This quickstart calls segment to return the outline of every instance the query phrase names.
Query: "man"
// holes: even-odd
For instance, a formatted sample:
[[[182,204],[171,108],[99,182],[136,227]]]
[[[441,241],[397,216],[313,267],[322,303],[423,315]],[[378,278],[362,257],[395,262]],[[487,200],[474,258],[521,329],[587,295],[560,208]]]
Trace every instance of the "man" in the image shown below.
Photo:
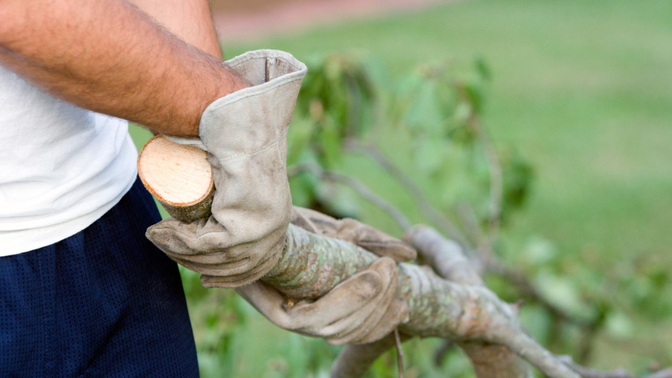
[[[31,0],[0,0],[0,376],[198,376],[192,332],[176,265],[144,238],[145,229],[161,220],[149,195],[136,179],[135,150],[127,132],[126,119],[143,125],[155,132],[180,137],[200,137],[210,155],[216,177],[229,173],[231,162],[222,132],[236,133],[229,123],[255,104],[242,101],[243,110],[231,106],[232,96],[251,98],[243,93],[257,93],[257,72],[243,64],[238,71],[223,65],[206,0]],[[204,282],[213,287],[236,287],[253,282],[270,266],[286,229],[291,209],[269,219],[259,215],[276,213],[286,202],[286,177],[280,182],[282,169],[270,170],[266,163],[284,168],[281,142],[273,160],[258,160],[261,177],[266,193],[277,195],[263,211],[256,201],[233,202],[221,194],[207,223],[191,227],[172,220],[158,224],[149,235],[171,258],[204,275]],[[299,316],[284,312],[278,292],[257,283],[240,288],[242,295],[279,326],[314,336],[325,337],[335,343],[372,341],[383,336],[405,317],[404,305],[392,299],[396,280],[395,265],[385,258],[332,290],[342,296],[354,293],[352,302],[329,295],[313,303]],[[268,103],[285,103],[262,120],[280,130],[293,108],[292,95],[285,95],[283,77],[272,77],[274,92],[264,92]],[[262,53],[252,57],[293,67],[288,72],[278,69],[278,75],[290,74],[301,65],[283,54],[266,56]],[[237,230],[221,212],[239,209],[240,202],[250,207],[241,213]],[[408,248],[383,236],[392,254],[409,256]],[[237,188],[243,197],[254,189],[250,180],[242,180]],[[216,229],[217,240],[203,240],[203,230]],[[185,243],[196,251],[197,259],[178,248]],[[340,319],[323,319],[337,306]],[[335,321],[342,321],[339,329],[328,328]],[[310,222],[310,214],[296,217]],[[369,331],[380,324],[374,338]]]

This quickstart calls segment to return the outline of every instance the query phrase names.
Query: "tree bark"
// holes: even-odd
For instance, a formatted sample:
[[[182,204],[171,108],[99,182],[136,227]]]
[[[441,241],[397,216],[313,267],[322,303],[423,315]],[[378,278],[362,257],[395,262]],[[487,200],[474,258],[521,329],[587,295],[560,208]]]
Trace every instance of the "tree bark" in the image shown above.
[[[409,321],[399,327],[400,331],[408,336],[433,337],[442,337],[462,343],[475,342],[505,346],[539,367],[549,377],[572,378],[580,377],[524,334],[519,325],[516,308],[498,299],[496,295],[483,286],[460,285],[440,278],[429,268],[400,262],[397,296],[406,300],[409,305]],[[262,280],[294,299],[318,298],[348,277],[363,269],[377,258],[371,253],[345,241],[323,237],[290,225],[287,234],[287,243],[279,262]],[[501,350],[491,349],[490,355],[501,355]],[[343,373],[336,371],[335,376]],[[356,346],[352,353],[358,351]],[[357,375],[340,375],[352,377]]]

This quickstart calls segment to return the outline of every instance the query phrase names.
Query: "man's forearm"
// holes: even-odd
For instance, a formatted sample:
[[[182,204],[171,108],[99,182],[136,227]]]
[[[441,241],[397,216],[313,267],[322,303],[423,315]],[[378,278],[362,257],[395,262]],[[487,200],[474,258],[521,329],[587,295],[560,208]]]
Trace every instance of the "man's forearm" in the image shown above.
[[[185,43],[160,27],[134,6],[123,0],[33,0],[3,0],[0,4],[0,63],[53,95],[84,108],[135,121],[159,132],[175,135],[197,135],[201,112],[215,99],[247,86],[245,82],[229,71],[215,58]]]

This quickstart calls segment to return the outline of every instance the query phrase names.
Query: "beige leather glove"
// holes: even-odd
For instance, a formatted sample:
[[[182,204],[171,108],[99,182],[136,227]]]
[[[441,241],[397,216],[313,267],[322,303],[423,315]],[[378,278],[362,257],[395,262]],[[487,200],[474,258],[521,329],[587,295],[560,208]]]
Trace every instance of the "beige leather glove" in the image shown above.
[[[350,277],[333,288],[329,293],[315,301],[302,301],[292,306],[287,305],[285,297],[271,286],[261,282],[237,288],[237,292],[273,323],[282,328],[310,336],[325,338],[330,344],[337,345],[348,343],[357,344],[365,344],[381,339],[408,318],[408,307],[406,302],[395,297],[397,281],[397,270],[395,261],[404,261],[416,258],[416,251],[405,243],[374,228],[351,219],[338,220],[311,210],[294,207],[291,223],[316,234],[339,238],[356,244],[384,257],[377,260],[366,269]]]
[[[287,53],[273,50],[260,50],[247,53],[225,62],[230,68],[251,83],[251,87],[240,90],[217,100],[208,106],[202,115],[199,132],[200,139],[170,138],[181,143],[197,145],[206,150],[213,169],[215,191],[210,218],[186,224],[174,219],[167,219],[149,228],[146,235],[158,247],[178,263],[201,274],[203,285],[207,287],[235,287],[255,281],[275,265],[284,245],[285,233],[290,220],[291,202],[286,170],[286,132],[307,67]]]

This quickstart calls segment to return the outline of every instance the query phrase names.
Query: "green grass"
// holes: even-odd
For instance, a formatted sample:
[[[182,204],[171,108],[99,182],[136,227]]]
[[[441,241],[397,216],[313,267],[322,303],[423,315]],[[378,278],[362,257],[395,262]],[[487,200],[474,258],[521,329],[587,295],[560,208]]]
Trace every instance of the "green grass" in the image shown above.
[[[399,76],[421,63],[453,59],[468,61],[478,56],[484,57],[492,68],[494,79],[489,96],[484,121],[497,144],[516,144],[534,164],[537,174],[532,196],[525,210],[516,218],[507,234],[540,235],[552,241],[561,254],[602,274],[609,275],[620,262],[637,255],[652,258],[672,269],[672,84],[672,5],[669,1],[600,1],[572,0],[562,1],[498,0],[448,4],[416,13],[351,22],[243,45],[225,46],[225,53],[230,57],[251,49],[271,48],[289,51],[301,60],[320,52],[355,50],[370,54],[386,64],[393,75]],[[598,366],[634,365],[632,357],[642,355],[648,351],[623,350],[637,344],[616,345],[603,340],[598,351]],[[634,323],[643,337],[653,336],[654,344],[662,347],[669,343],[672,332],[653,329],[643,321]],[[407,196],[385,189],[387,185],[368,179],[372,187],[387,191],[384,195],[405,207],[409,202]],[[254,349],[255,342],[242,345]],[[382,222],[379,214],[371,221]]]

